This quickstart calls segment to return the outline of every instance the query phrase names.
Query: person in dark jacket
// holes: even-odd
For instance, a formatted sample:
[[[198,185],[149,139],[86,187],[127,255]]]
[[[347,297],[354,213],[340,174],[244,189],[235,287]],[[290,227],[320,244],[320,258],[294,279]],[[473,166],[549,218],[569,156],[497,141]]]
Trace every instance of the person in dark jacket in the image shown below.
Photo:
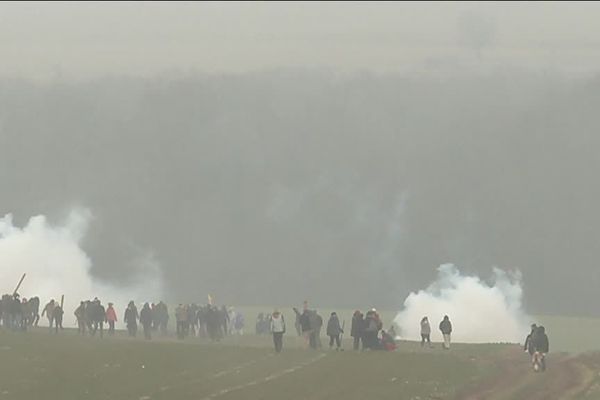
[[[316,348],[312,333],[312,329],[310,316],[310,312],[306,307],[301,314],[299,312],[295,307],[294,310],[299,317],[298,320],[300,324],[305,343],[306,348]]]
[[[549,352],[549,341],[544,326],[541,326],[536,329],[535,335],[533,337],[533,344],[534,350],[545,354]]]
[[[329,343],[329,347],[331,350],[335,341],[336,344],[336,351],[340,351],[341,343],[340,336],[344,331],[340,325],[339,319],[336,313],[332,312],[328,321],[326,331],[327,335],[330,339]]]
[[[164,302],[160,301],[155,307],[155,317],[157,318],[158,326],[160,330],[160,334],[163,336],[167,336],[167,329],[169,318],[168,308]]]
[[[54,320],[55,326],[55,333],[57,334],[60,327],[61,331],[63,328],[62,322],[63,320],[63,316],[64,312],[62,308],[58,303],[54,308],[52,312],[52,316]]]
[[[353,315],[351,329],[351,335],[353,338],[353,350],[359,350],[361,339],[364,333],[364,318],[362,313],[358,310],[356,310]]]
[[[532,338],[533,345],[534,351],[534,357],[536,352],[541,354],[541,368],[544,372],[546,368],[545,356],[549,351],[549,341],[547,335],[543,326],[539,326],[536,330]]]
[[[104,323],[106,319],[106,314],[105,309],[102,305],[99,299],[95,298],[91,305],[92,308],[90,312],[91,319],[93,326],[92,332],[90,332],[93,337],[99,329],[101,339],[103,336],[103,329]]]
[[[532,357],[534,353],[535,352],[533,344],[534,335],[535,335],[537,329],[537,325],[532,323],[531,327],[531,331],[526,338],[524,345],[524,351],[529,353]]]
[[[140,310],[139,321],[143,328],[144,336],[146,340],[151,340],[151,334],[153,318],[152,308],[151,310],[149,303],[145,303],[141,311]]]
[[[452,329],[452,325],[450,321],[448,316],[446,315],[441,322],[439,326],[439,328],[442,333],[444,341],[443,343],[443,347],[446,351],[450,349],[450,345]]]
[[[136,307],[133,301],[130,301],[126,310],[125,311],[123,320],[126,324],[128,331],[129,337],[135,337],[137,333],[137,320],[139,319],[139,315]]]
[[[371,309],[365,314],[363,335],[362,339],[363,343],[363,349],[373,350],[377,350],[381,348],[381,344],[378,338],[379,332],[382,328],[382,324],[378,314],[375,309]]]

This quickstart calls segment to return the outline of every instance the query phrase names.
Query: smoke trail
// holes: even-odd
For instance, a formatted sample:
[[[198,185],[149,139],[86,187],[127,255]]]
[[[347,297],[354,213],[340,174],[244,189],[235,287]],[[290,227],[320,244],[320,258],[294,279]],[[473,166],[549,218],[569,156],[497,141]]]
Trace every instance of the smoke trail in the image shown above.
[[[477,277],[461,275],[457,268],[451,264],[445,264],[439,267],[438,279],[426,289],[409,295],[404,302],[404,308],[396,317],[394,321],[400,327],[402,336],[407,339],[420,339],[420,321],[424,316],[428,316],[432,329],[432,339],[441,334],[437,328],[444,315],[448,315],[453,325],[453,341],[476,343],[508,342],[519,343],[528,330],[529,319],[522,309],[522,290],[520,273],[511,274],[499,269],[494,269],[494,285],[488,285]]]
[[[11,293],[23,272],[28,275],[19,291],[22,297],[39,296],[43,306],[50,298],[59,299],[61,295],[65,294],[65,325],[71,325],[72,310],[77,307],[79,301],[98,297],[105,305],[108,301],[115,303],[118,311],[123,309],[130,299],[148,301],[148,296],[153,296],[151,300],[157,300],[162,293],[162,281],[159,266],[151,257],[137,261],[139,277],[135,285],[127,287],[119,287],[94,279],[90,273],[92,265],[91,260],[81,248],[80,243],[86,232],[92,217],[90,210],[72,210],[63,225],[51,226],[44,215],[33,216],[23,228],[15,227],[10,214],[0,219],[0,293]]]

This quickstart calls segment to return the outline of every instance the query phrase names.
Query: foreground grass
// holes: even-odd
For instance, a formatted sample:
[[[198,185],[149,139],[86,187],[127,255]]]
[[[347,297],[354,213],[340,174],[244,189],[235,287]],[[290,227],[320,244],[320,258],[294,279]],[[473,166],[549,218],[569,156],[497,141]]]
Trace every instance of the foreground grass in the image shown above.
[[[505,346],[487,345],[456,346],[450,353],[438,349],[422,349],[414,343],[403,343],[399,352],[317,352],[301,350],[295,338],[288,338],[286,351],[279,355],[273,355],[268,337],[232,338],[223,344],[207,344],[195,339],[183,343],[135,340],[80,337],[69,332],[51,336],[45,330],[23,334],[0,332],[0,399],[36,400],[41,399],[81,400],[112,399],[146,400],[153,399],[355,399],[449,399],[454,397],[458,390],[494,373],[493,358],[504,350]]]

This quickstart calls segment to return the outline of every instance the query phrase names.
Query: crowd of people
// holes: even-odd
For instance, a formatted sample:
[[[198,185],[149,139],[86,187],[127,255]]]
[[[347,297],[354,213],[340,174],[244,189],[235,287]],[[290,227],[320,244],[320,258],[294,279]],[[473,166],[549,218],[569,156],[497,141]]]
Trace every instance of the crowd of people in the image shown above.
[[[53,300],[42,309],[42,314],[39,313],[40,305],[40,301],[38,297],[24,298],[20,298],[19,293],[13,294],[6,294],[1,297],[0,302],[0,319],[2,326],[9,329],[25,331],[32,326],[38,326],[40,318],[46,316],[48,320],[50,330],[55,329],[56,332],[62,328],[62,318],[64,313],[61,305]]]
[[[214,341],[218,341],[228,335],[243,334],[244,324],[243,314],[238,312],[232,307],[223,306],[219,308],[214,305],[179,304],[174,311],[174,315],[176,322],[176,336],[182,340],[189,336],[207,337]],[[38,297],[26,298],[21,299],[18,293],[3,295],[0,300],[0,324],[3,328],[15,331],[26,331],[31,327],[37,327],[41,316],[48,319],[48,327],[51,332],[57,333],[63,329],[63,306],[57,301],[53,299],[46,303],[40,315],[40,301]],[[162,301],[155,303],[144,303],[139,311],[134,301],[130,301],[123,314],[123,321],[130,337],[136,337],[138,332],[138,326],[141,326],[145,340],[150,340],[153,334],[167,336],[170,317],[167,305]],[[103,337],[107,326],[109,336],[114,335],[118,316],[113,303],[108,303],[106,308],[99,298],[81,301],[74,313],[77,326],[77,330],[80,335],[86,335]]]
[[[393,325],[387,332],[383,328],[383,323],[379,315],[375,309],[371,309],[364,314],[358,310],[354,312],[352,320],[350,335],[354,340],[354,349],[357,350],[362,346],[362,350],[386,350],[391,351],[396,349],[395,332]],[[295,326],[297,334],[304,338],[305,346],[312,349],[318,349],[323,347],[321,341],[321,333],[324,325],[324,321],[321,315],[315,310],[310,310],[305,300],[302,312],[295,308],[293,308],[296,317],[295,322]],[[342,350],[342,337],[345,332],[345,321],[341,323],[336,312],[331,312],[324,331],[329,338],[329,349]]]
[[[244,315],[231,307],[213,305],[179,304],[174,310],[176,337],[181,340],[187,337],[204,337],[216,342],[228,335],[244,335]],[[0,300],[0,320],[2,327],[16,331],[25,331],[31,327],[37,327],[41,317],[47,318],[49,331],[56,333],[63,329],[63,319],[64,311],[61,303],[53,299],[46,303],[40,315],[40,301],[39,297],[21,298],[18,293],[3,295]],[[297,335],[303,338],[307,349],[322,349],[321,335],[324,325],[326,335],[329,339],[328,348],[342,351],[342,338],[345,332],[345,321],[341,322],[336,312],[331,313],[325,326],[323,318],[316,310],[310,309],[306,300],[301,311],[293,307],[295,315],[294,325]],[[354,350],[383,350],[392,351],[397,348],[396,333],[392,325],[387,331],[383,329],[383,322],[376,309],[370,309],[364,314],[359,310],[355,311],[352,317],[350,332]],[[139,311],[134,301],[130,301],[123,315],[123,321],[130,337],[136,337],[140,324],[145,339],[150,340],[153,334],[167,337],[170,317],[167,305],[162,301],[155,303],[145,303]],[[82,301],[74,312],[79,335],[103,336],[106,323],[110,337],[115,334],[115,326],[118,320],[114,304],[109,302],[106,308],[98,298]],[[261,313],[257,316],[255,329],[257,335],[272,335],[276,353],[283,350],[283,336],[286,332],[286,324],[284,316],[278,309],[271,313]],[[545,370],[545,356],[549,350],[548,338],[544,327],[534,324],[525,341],[524,350],[532,356],[532,362],[539,362],[542,370]],[[442,349],[450,350],[452,324],[448,316],[444,316],[438,327],[443,337]],[[421,346],[432,346],[431,339],[432,328],[427,315],[420,320]]]

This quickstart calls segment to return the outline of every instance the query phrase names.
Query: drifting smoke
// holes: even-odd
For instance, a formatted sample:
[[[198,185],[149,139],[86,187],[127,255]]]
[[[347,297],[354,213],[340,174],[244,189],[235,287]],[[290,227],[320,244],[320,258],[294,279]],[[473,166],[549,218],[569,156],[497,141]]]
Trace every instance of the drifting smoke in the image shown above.
[[[11,293],[23,273],[27,276],[19,292],[24,297],[39,296],[42,306],[52,298],[59,300],[61,295],[65,294],[65,325],[70,325],[70,311],[77,307],[80,301],[97,297],[105,303],[113,302],[120,312],[129,300],[149,301],[148,296],[157,296],[150,299],[156,302],[162,293],[162,281],[159,266],[151,257],[140,261],[139,266],[140,275],[133,286],[119,287],[94,279],[91,274],[92,262],[79,245],[85,235],[92,216],[88,210],[76,210],[71,212],[65,222],[59,226],[51,226],[43,215],[32,217],[24,228],[14,227],[11,214],[0,219],[0,271],[1,293]]]
[[[499,269],[494,269],[494,284],[490,285],[473,276],[463,276],[453,264],[445,264],[439,267],[438,279],[425,290],[410,294],[404,302],[404,309],[395,317],[395,322],[401,329],[401,335],[408,339],[420,338],[420,321],[424,316],[428,316],[432,330],[432,337],[439,333],[438,326],[444,315],[448,315],[453,325],[453,341],[472,343],[519,342],[528,331],[528,325],[530,320],[522,310],[522,290],[519,273],[509,274]]]

